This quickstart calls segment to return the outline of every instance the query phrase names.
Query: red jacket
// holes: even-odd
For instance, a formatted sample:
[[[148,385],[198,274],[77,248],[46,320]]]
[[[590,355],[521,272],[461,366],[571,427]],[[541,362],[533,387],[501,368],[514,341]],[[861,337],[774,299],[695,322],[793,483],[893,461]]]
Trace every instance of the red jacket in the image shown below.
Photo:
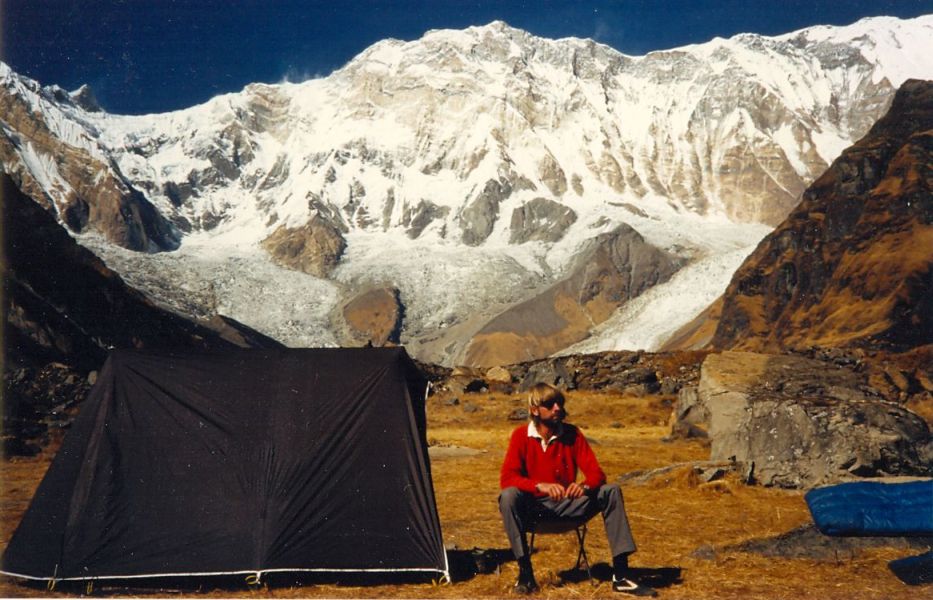
[[[583,484],[594,489],[606,483],[606,477],[599,465],[594,453],[581,432],[575,426],[564,423],[562,434],[548,445],[546,451],[542,449],[540,438],[528,436],[528,425],[522,425],[512,432],[500,475],[500,485],[502,489],[513,486],[523,491],[534,493],[539,496],[545,496],[534,487],[539,483],[559,483],[565,487],[576,480],[578,471],[582,472],[585,478]]]

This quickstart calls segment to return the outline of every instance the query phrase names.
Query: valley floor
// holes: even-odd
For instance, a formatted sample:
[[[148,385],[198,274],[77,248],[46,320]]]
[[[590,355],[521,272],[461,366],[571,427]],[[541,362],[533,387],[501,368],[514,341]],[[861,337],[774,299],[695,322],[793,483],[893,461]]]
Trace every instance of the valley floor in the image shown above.
[[[883,547],[835,554],[831,559],[772,558],[725,548],[744,541],[775,536],[811,522],[801,492],[746,486],[732,476],[707,484],[698,479],[687,465],[641,483],[623,483],[623,494],[639,548],[631,564],[661,583],[661,599],[783,598],[908,599],[928,592],[927,588],[912,588],[899,581],[887,568],[888,561],[921,553],[917,550]],[[291,581],[274,581],[252,589],[238,582],[218,587],[209,581],[182,593],[167,589],[151,591],[98,588],[93,595],[260,598],[319,597],[489,598],[509,596],[518,568],[508,557],[508,545],[497,513],[498,471],[510,430],[521,423],[507,419],[509,414],[523,405],[522,395],[463,394],[455,405],[447,393],[428,400],[429,432],[434,482],[444,539],[453,556],[464,560],[475,547],[503,560],[496,572],[463,576],[452,584],[421,583],[367,584],[357,581],[307,583],[298,587]],[[580,426],[590,439],[611,482],[626,473],[708,458],[708,450],[700,441],[666,441],[670,404],[659,397],[633,398],[577,391],[569,395],[570,421]],[[541,589],[533,598],[589,598],[618,597],[604,580],[595,585],[578,575],[563,583],[558,573],[573,566],[577,544],[572,534],[543,536],[536,541],[535,566]],[[37,458],[5,460],[0,467],[3,489],[0,505],[0,543],[4,548],[53,456],[55,445]],[[28,586],[12,578],[0,577],[0,597],[64,597],[86,593],[84,586],[49,591],[43,586]],[[599,517],[592,522],[586,546],[596,576],[606,575],[609,556]],[[679,568],[680,579],[665,576]]]

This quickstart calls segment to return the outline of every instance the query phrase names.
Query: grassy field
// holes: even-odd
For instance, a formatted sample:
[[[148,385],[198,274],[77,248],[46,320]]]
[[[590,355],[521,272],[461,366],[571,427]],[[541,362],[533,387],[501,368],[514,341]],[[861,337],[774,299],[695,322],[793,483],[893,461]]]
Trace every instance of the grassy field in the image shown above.
[[[756,554],[724,550],[725,546],[782,533],[811,521],[801,492],[746,486],[733,477],[707,484],[699,480],[688,466],[641,483],[623,484],[626,506],[639,547],[631,562],[650,578],[680,569],[680,579],[661,578],[660,597],[673,599],[782,598],[837,598],[916,599],[931,590],[910,587],[897,580],[886,566],[890,560],[919,553],[911,550],[885,548],[866,550],[824,561],[767,558]],[[428,399],[429,441],[434,448],[433,477],[445,543],[461,552],[479,548],[505,558],[508,546],[497,512],[498,471],[509,433],[517,424],[507,416],[524,403],[519,395],[473,394],[461,396],[459,405],[450,404],[445,394]],[[708,458],[708,449],[699,441],[663,441],[669,429],[670,404],[657,397],[633,398],[575,391],[568,398],[569,421],[581,427],[590,439],[611,482],[629,472]],[[494,573],[465,576],[451,584],[423,583],[374,584],[350,581],[308,582],[298,587],[290,581],[273,581],[251,588],[239,583],[206,581],[186,591],[96,588],[93,595],[261,598],[309,597],[490,598],[509,596],[517,574],[515,562],[506,559]],[[534,564],[541,589],[534,598],[589,598],[618,597],[604,580],[595,585],[578,577],[561,578],[561,572],[572,567],[576,556],[576,541],[572,534],[543,536],[537,540]],[[54,446],[38,457],[3,461],[0,544],[5,547],[52,457]],[[57,597],[87,593],[83,587],[50,591],[0,576],[0,597],[48,596]],[[586,548],[598,575],[606,574],[609,555],[599,516],[591,525]],[[703,546],[715,549],[704,558],[695,557],[694,551]]]

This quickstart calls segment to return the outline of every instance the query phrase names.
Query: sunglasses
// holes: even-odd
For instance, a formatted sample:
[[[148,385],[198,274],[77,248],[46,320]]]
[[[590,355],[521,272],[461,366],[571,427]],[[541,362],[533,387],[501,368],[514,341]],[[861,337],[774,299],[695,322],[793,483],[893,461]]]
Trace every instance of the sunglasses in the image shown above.
[[[563,408],[565,403],[565,399],[550,399],[540,403],[540,406],[549,410],[553,409],[554,406],[557,405]]]

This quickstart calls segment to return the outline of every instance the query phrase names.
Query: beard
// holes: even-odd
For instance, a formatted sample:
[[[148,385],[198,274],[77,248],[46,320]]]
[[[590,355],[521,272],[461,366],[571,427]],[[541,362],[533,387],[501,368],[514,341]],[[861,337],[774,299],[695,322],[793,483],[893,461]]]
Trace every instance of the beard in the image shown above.
[[[559,426],[565,419],[567,415],[562,411],[561,413],[552,415],[547,418],[543,418],[539,415],[533,417],[533,419],[536,424],[541,423],[546,425],[551,428],[555,428]]]

